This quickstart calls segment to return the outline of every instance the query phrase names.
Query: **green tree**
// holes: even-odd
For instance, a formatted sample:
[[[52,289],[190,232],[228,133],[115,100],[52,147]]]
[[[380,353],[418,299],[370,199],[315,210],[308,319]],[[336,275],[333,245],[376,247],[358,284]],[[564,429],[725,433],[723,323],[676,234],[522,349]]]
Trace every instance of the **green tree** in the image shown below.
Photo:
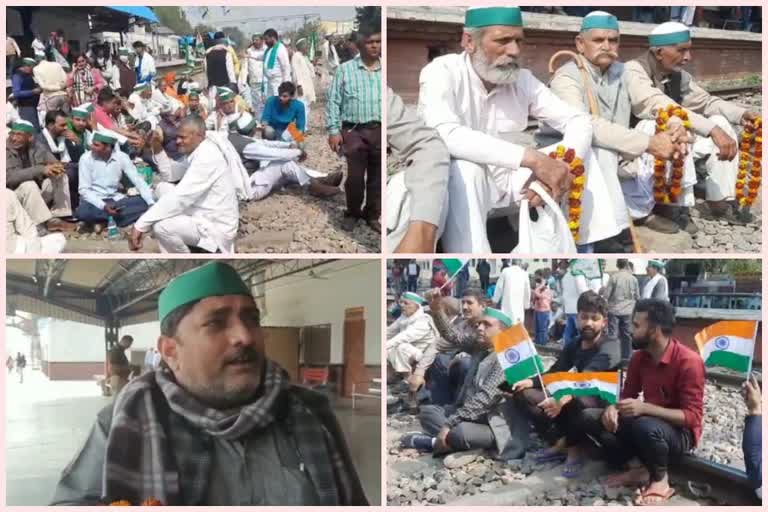
[[[153,10],[162,25],[163,25],[174,31],[175,35],[190,35],[193,29],[191,24],[187,18],[185,13],[181,7],[173,6],[167,7],[154,7]]]
[[[363,31],[381,31],[381,7],[377,6],[366,6],[364,7],[355,7],[356,12],[355,21],[356,30]]]

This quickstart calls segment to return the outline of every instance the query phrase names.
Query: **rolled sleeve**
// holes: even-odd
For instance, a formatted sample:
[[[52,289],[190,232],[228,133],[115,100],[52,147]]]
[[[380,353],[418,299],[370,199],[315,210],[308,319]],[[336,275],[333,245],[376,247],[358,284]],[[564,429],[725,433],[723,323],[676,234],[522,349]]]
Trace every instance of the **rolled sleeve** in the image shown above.
[[[703,363],[701,359],[691,357],[686,359],[681,366],[679,381],[681,383],[680,390],[680,408],[683,412],[685,418],[684,425],[693,432],[700,432],[703,415],[703,401],[705,378],[705,371]]]

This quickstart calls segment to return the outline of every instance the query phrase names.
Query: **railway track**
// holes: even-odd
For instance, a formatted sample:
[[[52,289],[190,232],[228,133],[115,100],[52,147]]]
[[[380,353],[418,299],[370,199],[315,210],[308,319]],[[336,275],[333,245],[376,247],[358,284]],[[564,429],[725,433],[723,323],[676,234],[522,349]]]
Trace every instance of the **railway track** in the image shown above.
[[[754,85],[746,85],[730,87],[706,89],[709,93],[720,97],[727,100],[737,98],[742,94],[748,92],[762,92],[762,84],[756,84]]]

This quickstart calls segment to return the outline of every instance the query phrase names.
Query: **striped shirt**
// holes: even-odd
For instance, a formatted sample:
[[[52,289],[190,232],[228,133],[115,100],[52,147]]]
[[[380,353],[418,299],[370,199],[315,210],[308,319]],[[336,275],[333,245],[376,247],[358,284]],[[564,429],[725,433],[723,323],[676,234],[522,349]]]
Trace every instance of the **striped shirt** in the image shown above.
[[[368,70],[359,55],[339,66],[327,95],[326,108],[326,128],[332,136],[340,133],[342,122],[355,123],[366,123],[376,121],[381,122],[381,65],[379,61],[375,70]]]

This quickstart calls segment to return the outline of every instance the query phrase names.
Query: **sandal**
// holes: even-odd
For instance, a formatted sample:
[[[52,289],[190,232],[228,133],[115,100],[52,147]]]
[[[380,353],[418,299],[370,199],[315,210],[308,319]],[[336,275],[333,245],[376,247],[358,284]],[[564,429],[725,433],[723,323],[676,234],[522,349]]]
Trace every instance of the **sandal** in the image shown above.
[[[584,458],[579,458],[569,462],[566,460],[565,466],[561,474],[564,478],[572,479],[573,478],[577,478],[581,475],[585,462]]]
[[[561,462],[565,461],[567,457],[565,453],[554,451],[551,449],[543,449],[533,454],[533,458],[536,463]]]
[[[661,505],[668,501],[675,493],[675,489],[670,487],[666,493],[650,492],[646,489],[639,494],[634,497],[633,502],[634,506],[654,506]],[[649,503],[645,501],[648,498],[660,498],[659,500],[652,503]]]

